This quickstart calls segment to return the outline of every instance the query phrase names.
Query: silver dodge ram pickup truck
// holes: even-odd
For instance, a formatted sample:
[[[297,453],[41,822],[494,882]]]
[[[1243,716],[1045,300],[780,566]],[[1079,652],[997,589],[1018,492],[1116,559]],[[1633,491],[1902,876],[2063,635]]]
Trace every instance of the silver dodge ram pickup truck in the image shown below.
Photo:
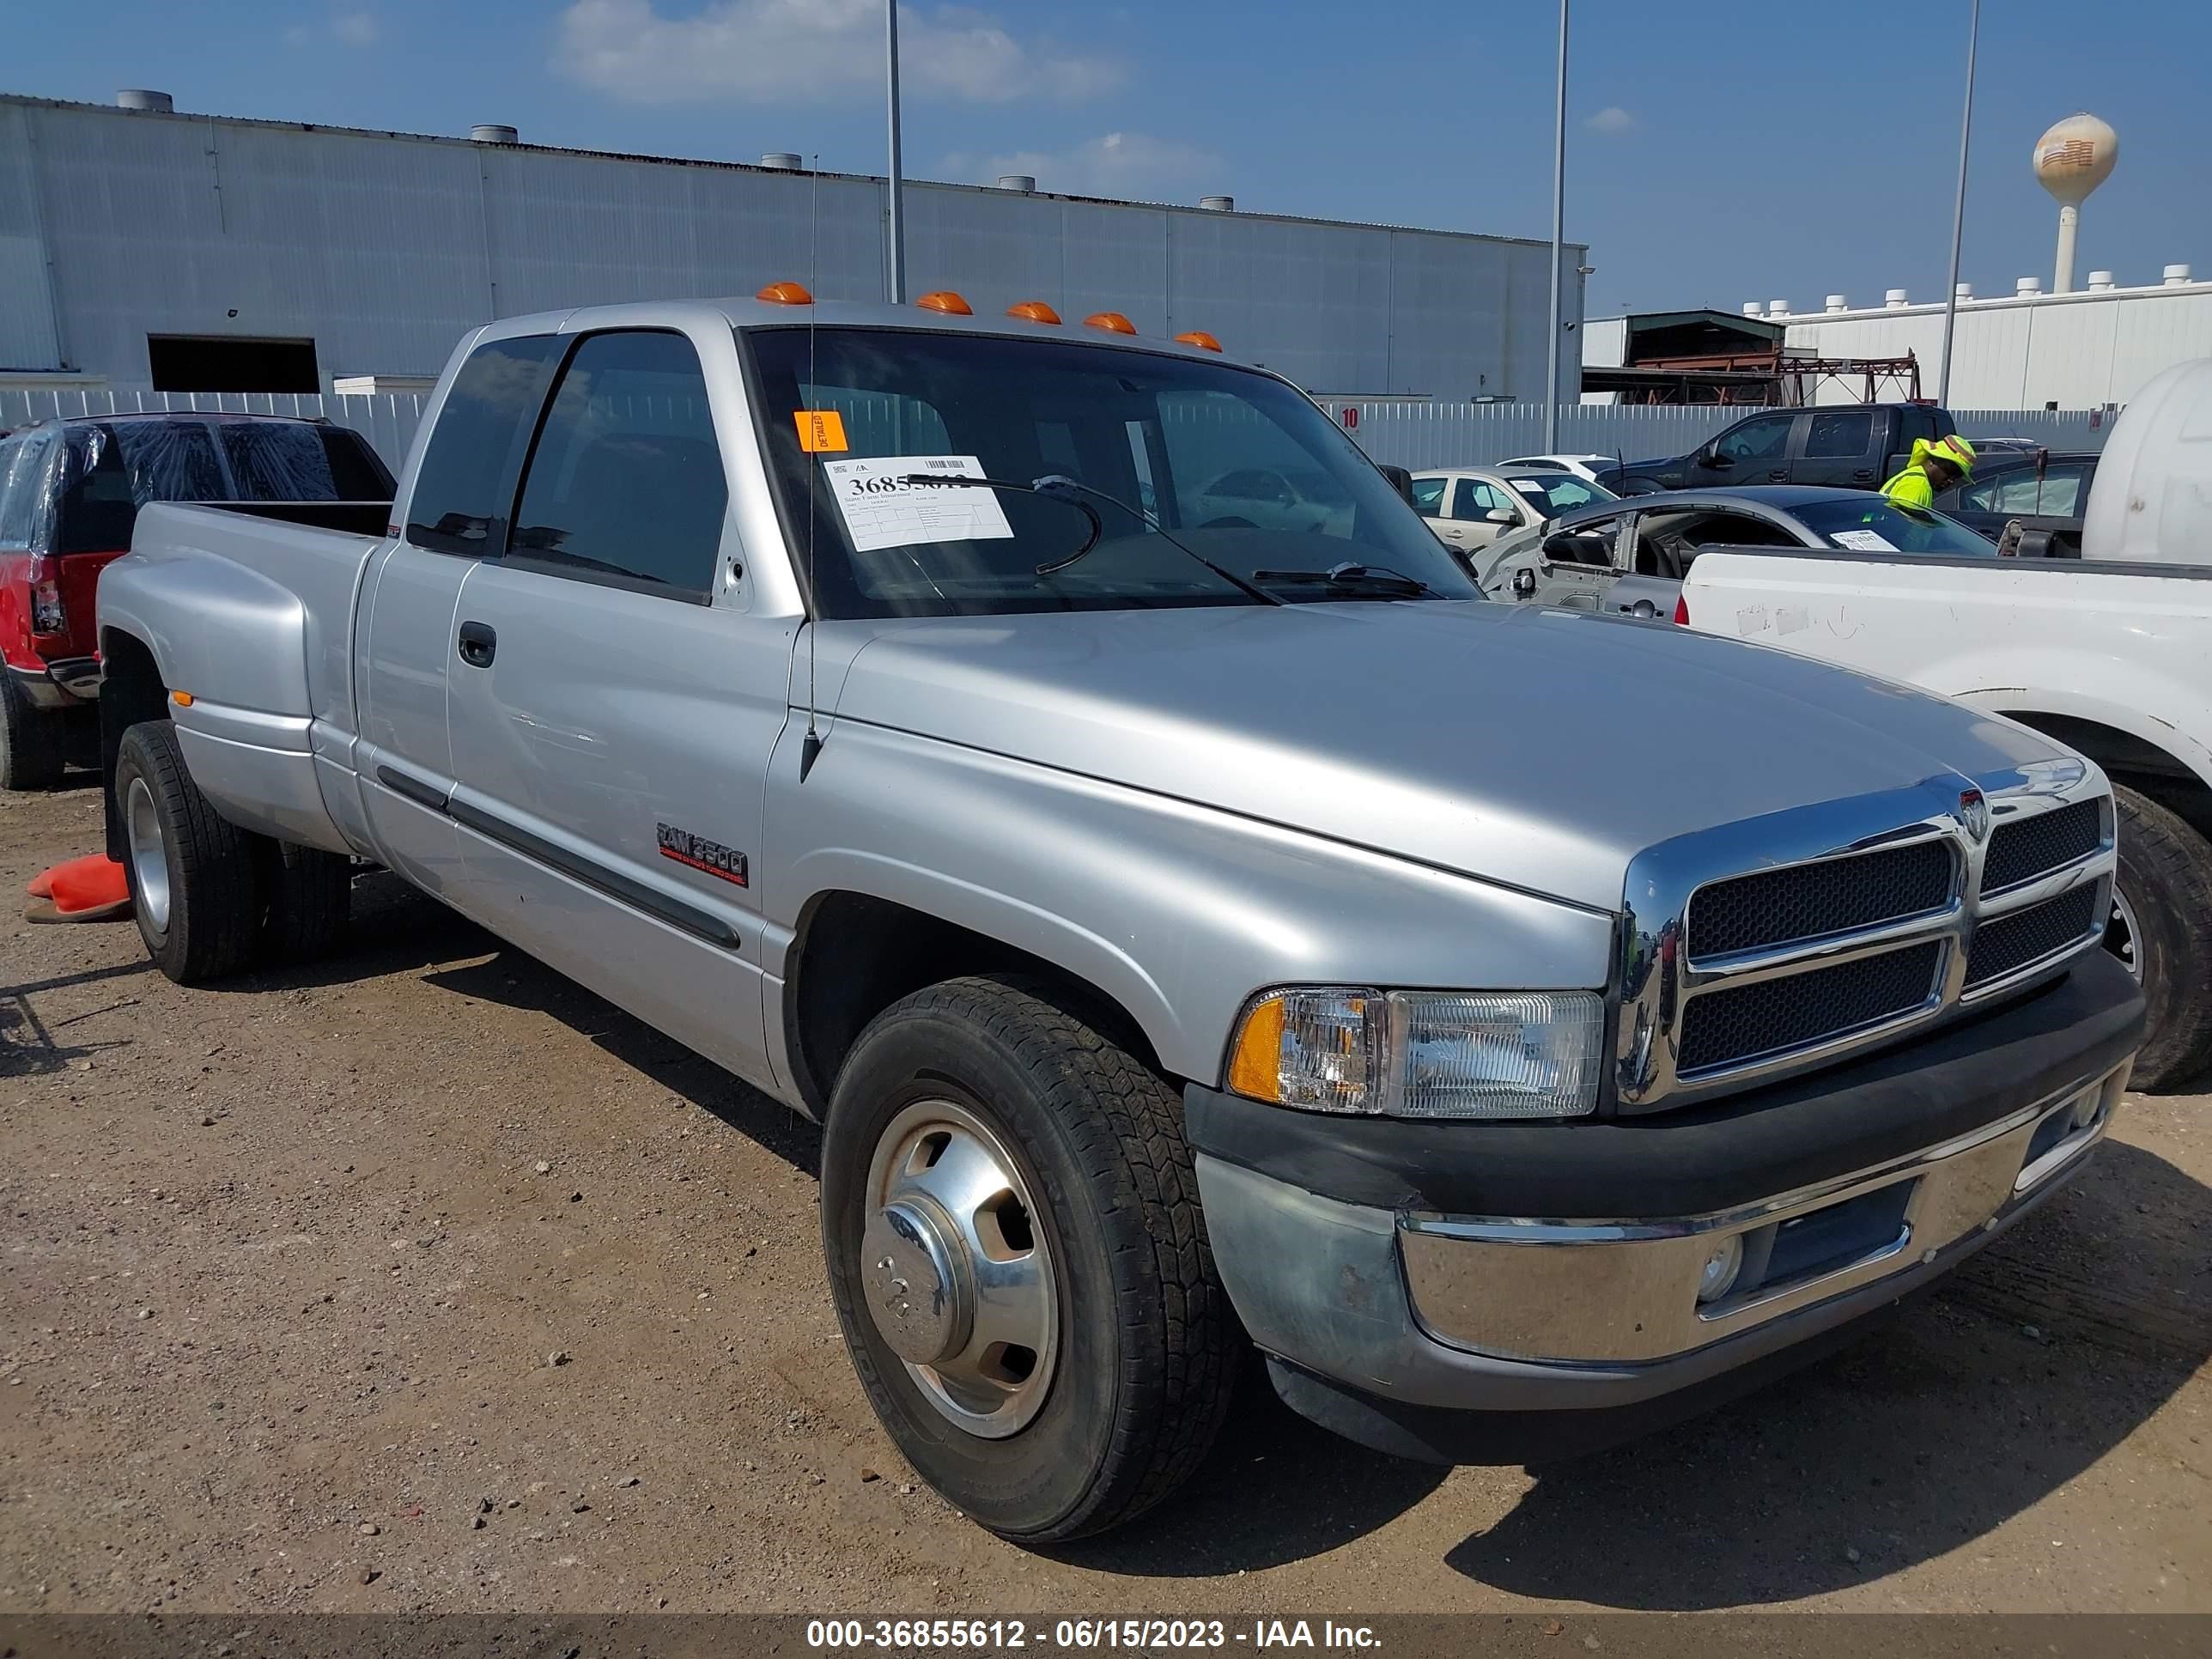
[[[1295,1408],[1373,1447],[1443,1459],[1489,1456],[1504,1432],[1583,1443],[1703,1403],[1816,1350],[1980,1247],[2077,1170],[2125,1086],[2142,1012],[2127,973],[2098,949],[2115,861],[2112,798],[2098,769],[2038,732],[1905,687],[1729,640],[1480,599],[1425,524],[1330,421],[1285,381],[1202,349],[1028,317],[811,304],[787,287],[750,301],[629,306],[505,320],[469,336],[442,376],[381,538],[197,507],[149,507],[100,590],[109,831],[154,960],[186,984],[336,943],[356,860],[379,864],[823,1124],[821,1217],[829,1276],[853,1364],[898,1449],[962,1511],[1017,1540],[1060,1540],[1127,1521],[1191,1474],[1222,1421],[1248,1339]],[[1221,481],[1255,467],[1312,478],[1310,522],[1258,524]]]

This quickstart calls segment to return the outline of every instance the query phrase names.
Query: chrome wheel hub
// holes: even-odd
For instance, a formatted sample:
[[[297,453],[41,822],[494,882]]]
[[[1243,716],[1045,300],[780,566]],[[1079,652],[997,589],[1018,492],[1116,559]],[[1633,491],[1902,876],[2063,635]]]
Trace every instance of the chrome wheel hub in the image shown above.
[[[133,776],[127,791],[124,813],[138,912],[155,933],[166,933],[169,919],[170,887],[159,818],[149,787],[143,778]]]
[[[2112,908],[2104,941],[2106,950],[2120,960],[2133,977],[2140,981],[2142,973],[2142,951],[2135,911],[2116,881],[2112,889]]]
[[[957,1426],[986,1439],[1011,1437],[1033,1419],[1049,1391],[1057,1358],[1060,1291],[1043,1218],[1013,1157],[976,1115],[951,1100],[928,1100],[906,1108],[884,1128],[871,1163],[860,1267],[862,1297],[877,1330],[935,1408]]]

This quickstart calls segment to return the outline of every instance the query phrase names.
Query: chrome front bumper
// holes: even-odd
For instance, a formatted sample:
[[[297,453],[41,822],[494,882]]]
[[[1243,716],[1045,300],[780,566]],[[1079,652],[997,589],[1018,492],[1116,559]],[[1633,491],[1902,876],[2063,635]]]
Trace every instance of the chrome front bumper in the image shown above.
[[[1720,1213],[1685,1218],[1588,1220],[1397,1213],[1332,1200],[1202,1153],[1196,1167],[1217,1263],[1240,1315],[1261,1348],[1304,1370],[1397,1404],[1474,1411],[1540,1412],[1638,1404],[1711,1379],[1845,1323],[1948,1270],[2059,1188],[2104,1133],[2128,1079],[2127,1062],[2079,1080],[1971,1133],[1875,1167]],[[1731,1237],[1741,1242],[1738,1286],[1709,1304],[1698,1301],[1700,1274],[1713,1250]]]
[[[2126,1084],[2126,1066],[1969,1134],[1883,1166],[1718,1214],[1662,1220],[1553,1221],[1407,1214],[1397,1218],[1398,1237],[1413,1310],[1425,1329],[1441,1341],[1474,1352],[1580,1364],[1656,1361],[1690,1352],[1885,1278],[1916,1262],[1928,1265],[1969,1235],[1994,1229],[2007,1211],[2045,1184],[2101,1138]],[[1741,1262],[1722,1294],[1699,1301],[1700,1276],[1710,1261]]]

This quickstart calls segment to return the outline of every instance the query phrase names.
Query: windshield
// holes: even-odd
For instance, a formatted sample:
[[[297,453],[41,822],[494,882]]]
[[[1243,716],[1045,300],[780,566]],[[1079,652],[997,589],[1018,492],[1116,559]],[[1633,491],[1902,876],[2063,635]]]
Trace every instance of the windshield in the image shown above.
[[[1790,509],[1792,515],[1830,545],[1844,550],[1875,552],[1893,551],[1987,557],[1997,556],[1993,543],[1961,524],[1929,510],[1903,507],[1873,495],[1856,495],[1811,502]]]
[[[1303,394],[1273,378],[1228,365],[1112,346],[902,330],[777,328],[741,335],[757,370],[770,460],[793,547],[804,565],[811,522],[817,611],[826,618],[965,615],[1265,602],[1206,566],[1207,562],[1285,600],[1407,597],[1375,583],[1312,580],[1347,565],[1401,574],[1454,599],[1480,596],[1426,525],[1351,441]],[[913,484],[925,477],[986,477],[1020,485],[1057,476],[1085,488],[1048,497],[1021,489]]]
[[[1505,481],[1540,516],[1548,519],[1577,507],[1620,499],[1613,491],[1568,472],[1533,474],[1505,473]]]

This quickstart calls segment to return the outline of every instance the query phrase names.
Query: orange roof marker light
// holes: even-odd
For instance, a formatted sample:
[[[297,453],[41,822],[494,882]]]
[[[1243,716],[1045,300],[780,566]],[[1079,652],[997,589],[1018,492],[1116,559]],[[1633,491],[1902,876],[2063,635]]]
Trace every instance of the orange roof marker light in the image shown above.
[[[769,283],[758,291],[757,297],[760,301],[775,304],[805,306],[813,304],[813,297],[806,289],[795,282],[782,281]]]
[[[1011,306],[1006,314],[1010,317],[1046,325],[1059,325],[1062,320],[1058,313],[1048,304],[1040,301],[1024,301]]]
[[[1085,325],[1106,331],[1134,336],[1138,331],[1134,325],[1126,316],[1115,312],[1099,312],[1085,319]]]
[[[973,314],[972,308],[963,297],[951,290],[939,290],[922,295],[915,302],[916,307],[949,315],[969,316]]]
[[[1223,350],[1220,342],[1209,332],[1202,331],[1191,331],[1175,336],[1176,343],[1218,353]]]

